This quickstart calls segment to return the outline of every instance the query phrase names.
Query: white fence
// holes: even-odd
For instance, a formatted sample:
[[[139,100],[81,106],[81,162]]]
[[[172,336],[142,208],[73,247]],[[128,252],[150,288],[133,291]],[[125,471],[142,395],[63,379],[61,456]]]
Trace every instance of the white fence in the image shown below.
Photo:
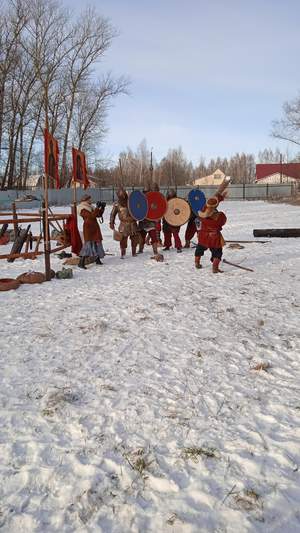
[[[295,190],[294,185],[290,184],[231,184],[229,191],[229,200],[263,200],[275,197],[288,197],[293,195]],[[33,195],[37,200],[25,205],[32,207],[36,207],[40,206],[43,193],[42,189],[37,189],[30,191],[11,190],[5,191],[0,191],[0,209],[9,209],[13,201],[20,199],[27,194]],[[86,193],[90,194],[94,202],[99,200],[104,201],[110,204],[116,200],[118,188],[112,187],[108,187],[99,189],[77,190],[77,195],[78,201]],[[49,189],[49,205],[58,206],[70,205],[73,201],[73,190],[69,188],[57,190],[53,189]],[[192,187],[181,186],[177,188],[177,196],[186,198]],[[211,196],[216,192],[217,188],[212,186],[203,186],[201,189],[207,197]],[[169,188],[161,186],[161,191],[164,195]],[[137,187],[127,187],[128,192],[139,188]]]

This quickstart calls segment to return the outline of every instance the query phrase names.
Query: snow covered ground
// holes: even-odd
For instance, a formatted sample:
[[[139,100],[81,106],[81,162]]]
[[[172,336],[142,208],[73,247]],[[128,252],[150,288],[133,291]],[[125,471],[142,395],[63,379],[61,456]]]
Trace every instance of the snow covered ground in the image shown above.
[[[192,249],[178,255],[174,250],[166,252],[164,264],[151,261],[149,247],[143,255],[121,261],[107,224],[109,208],[103,226],[104,248],[115,255],[106,257],[104,266],[89,265],[87,272],[74,267],[74,278],[32,286],[21,286],[18,291],[0,292],[0,376],[0,530],[6,532],[208,532],[223,533],[300,531],[300,239],[275,239],[266,244],[245,244],[242,250],[224,249],[224,258],[254,269],[254,274],[224,265],[225,274],[213,275],[207,254],[202,271],[194,270]],[[300,207],[256,202],[226,202],[223,207],[229,218],[223,236],[229,239],[252,239],[253,227],[294,227],[300,224]],[[43,271],[43,263],[40,257],[35,261],[0,262],[0,277],[12,277],[30,269]],[[63,262],[54,257],[53,267],[57,270]]]

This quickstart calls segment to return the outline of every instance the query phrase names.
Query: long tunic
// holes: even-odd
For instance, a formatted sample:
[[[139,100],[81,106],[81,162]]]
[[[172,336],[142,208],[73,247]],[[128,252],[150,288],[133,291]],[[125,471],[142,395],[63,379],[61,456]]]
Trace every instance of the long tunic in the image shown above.
[[[226,215],[222,212],[216,212],[210,217],[201,219],[201,228],[198,234],[198,244],[199,244],[207,248],[222,248],[224,241],[221,232],[222,228],[225,224],[227,220]]]

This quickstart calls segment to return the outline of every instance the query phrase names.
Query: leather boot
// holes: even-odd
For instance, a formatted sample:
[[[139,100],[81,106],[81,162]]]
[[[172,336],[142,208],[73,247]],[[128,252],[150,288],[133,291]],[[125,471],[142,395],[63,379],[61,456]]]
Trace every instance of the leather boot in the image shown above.
[[[121,259],[124,259],[126,254],[126,249],[121,249]]]
[[[190,241],[187,240],[184,246],[184,248],[190,248]]]
[[[79,263],[78,266],[79,267],[83,269],[86,269],[85,264],[85,257],[80,257]]]
[[[202,267],[201,263],[200,262],[201,257],[195,256],[195,266],[197,269],[201,269]]]
[[[220,259],[218,258],[214,258],[213,261],[212,269],[213,273],[223,273],[223,271],[219,269]]]
[[[96,259],[95,263],[98,265],[103,265],[103,263],[101,261],[99,256],[97,256]]]

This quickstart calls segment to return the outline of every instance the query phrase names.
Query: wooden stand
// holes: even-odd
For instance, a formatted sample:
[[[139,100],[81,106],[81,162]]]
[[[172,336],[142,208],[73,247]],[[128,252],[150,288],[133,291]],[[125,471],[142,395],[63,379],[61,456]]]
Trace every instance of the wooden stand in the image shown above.
[[[62,245],[51,250],[49,231],[49,224],[54,222],[58,225],[62,232],[64,231],[63,225],[59,225],[59,221],[64,222],[71,214],[62,214],[56,215],[52,213],[51,216],[46,216],[46,208],[43,203],[42,213],[19,213],[19,217],[15,208],[14,212],[0,213],[0,224],[7,228],[9,224],[13,224],[13,226],[20,223],[26,223],[39,222],[43,227],[43,231],[37,236],[32,236],[32,241],[36,242],[34,251],[28,251],[30,241],[28,239],[25,245],[25,252],[2,254],[0,255],[0,259],[7,259],[12,260],[20,258],[27,259],[34,259],[39,255],[45,255],[45,270],[50,268],[49,272],[51,275],[50,258],[50,254],[60,251],[71,245],[69,243]],[[44,240],[44,252],[39,251],[39,246],[43,236]],[[48,245],[46,250],[46,240],[48,237]]]

